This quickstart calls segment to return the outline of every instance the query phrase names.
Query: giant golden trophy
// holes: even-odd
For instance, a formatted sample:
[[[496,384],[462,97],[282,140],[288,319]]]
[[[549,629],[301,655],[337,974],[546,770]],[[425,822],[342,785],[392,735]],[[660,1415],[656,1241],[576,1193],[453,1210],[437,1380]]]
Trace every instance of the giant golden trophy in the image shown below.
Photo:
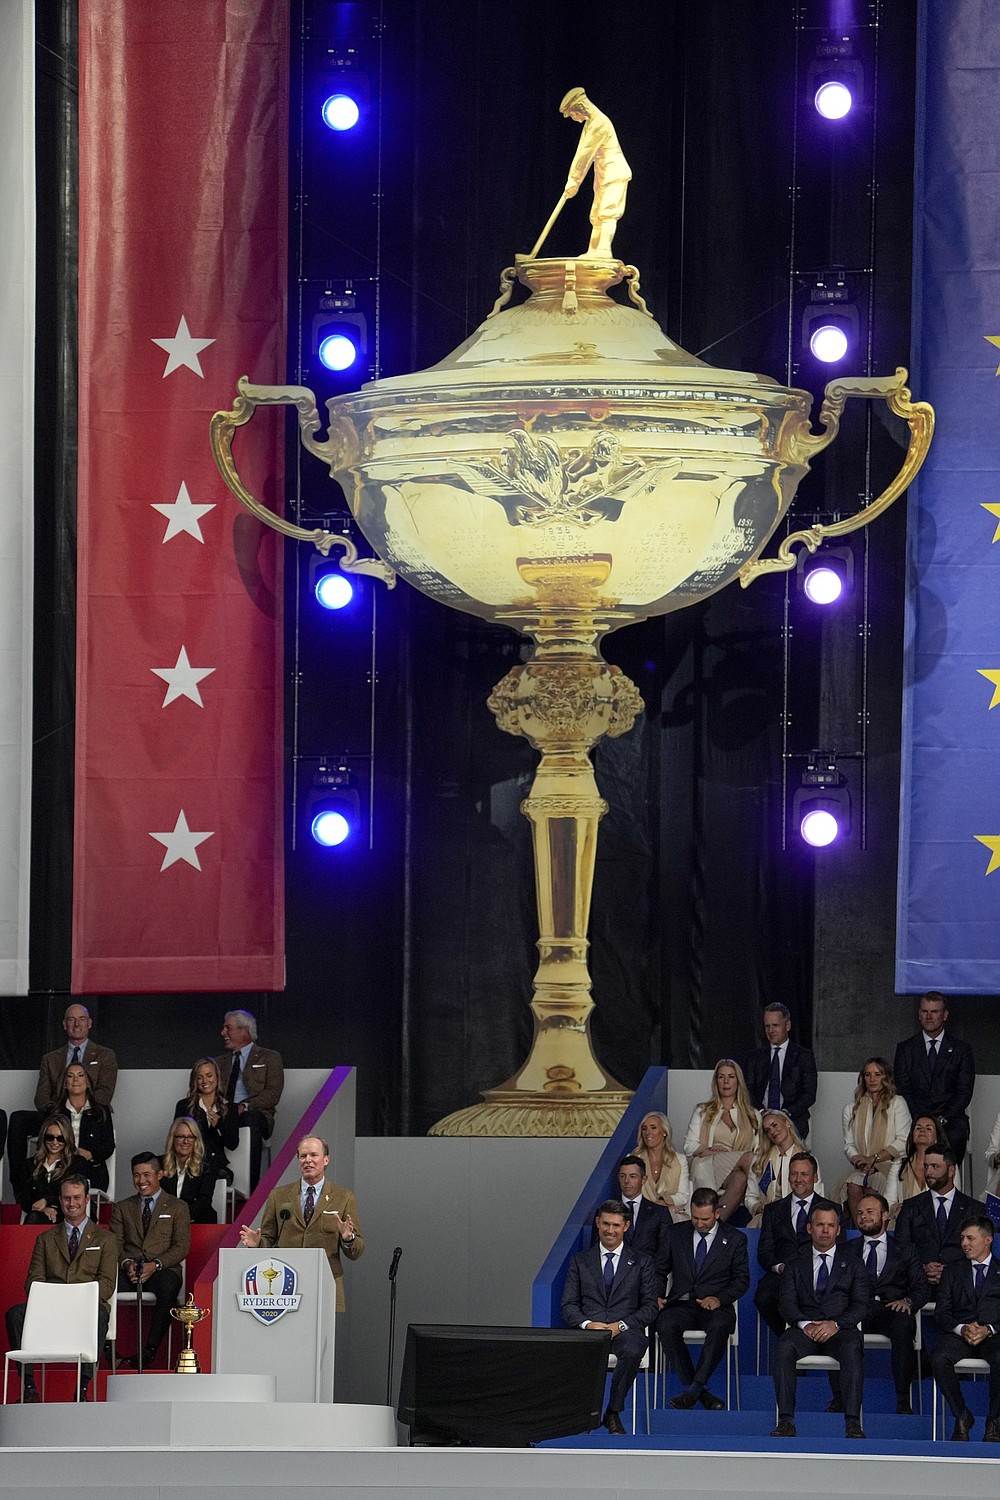
[[[476,1105],[446,1117],[431,1133],[446,1135],[563,1136],[610,1135],[630,1096],[596,1061],[588,1034],[592,1003],[587,936],[598,827],[607,806],[598,793],[589,752],[600,737],[625,734],[642,706],[636,685],[599,655],[601,636],[641,619],[682,608],[738,580],[795,567],[797,544],[814,552],[823,540],[870,523],[904,491],[926,457],[934,426],[931,407],[911,401],[903,368],[886,378],[837,379],[827,386],[816,433],[810,431],[810,395],[763,376],[712,368],[671,343],[645,307],[636,268],[612,257],[609,249],[631,174],[608,118],[577,88],[561,104],[563,114],[583,127],[566,188],[533,251],[502,272],[497,304],[466,342],[432,369],[374,382],[329,402],[325,439],[314,394],[301,386],[255,386],[242,377],[234,407],[212,418],[212,447],[218,467],[231,491],[261,522],[327,550],[342,547],[341,569],[381,576],[391,587],[397,575],[440,602],[530,635],[534,653],[496,686],[488,703],[502,730],[526,737],[542,758],[522,810],[532,825],[539,931],[532,1049],[519,1071]],[[768,561],[758,557],[787,512],[810,460],[834,439],[847,398],[883,399],[910,427],[909,449],[897,479],[856,517],[791,533]],[[231,452],[233,433],[261,405],[295,405],[303,444],[343,487],[358,526],[382,561],[360,558],[350,540],[290,524],[258,503],[241,484]],[[578,257],[539,258],[540,244],[592,165],[594,174],[591,247]],[[515,280],[530,293],[519,305],[511,302]],[[607,295],[621,284],[628,304]]]

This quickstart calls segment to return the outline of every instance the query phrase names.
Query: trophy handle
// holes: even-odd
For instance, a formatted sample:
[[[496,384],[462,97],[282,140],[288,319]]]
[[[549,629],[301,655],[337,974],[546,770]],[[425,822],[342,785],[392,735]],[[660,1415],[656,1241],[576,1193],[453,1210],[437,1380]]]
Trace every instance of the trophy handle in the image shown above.
[[[383,561],[371,558],[361,558],[352,539],[318,528],[304,528],[279,517],[253,497],[240,480],[232,453],[233,432],[248,422],[258,405],[293,405],[297,408],[301,442],[306,449],[333,469],[335,462],[332,436],[323,444],[315,439],[321,425],[315,395],[307,388],[299,386],[255,386],[243,375],[237,382],[238,394],[231,410],[215,412],[210,421],[210,437],[213,456],[220,473],[228,488],[244,507],[262,523],[294,539],[310,542],[326,557],[334,546],[345,549],[338,565],[342,571],[379,577],[390,589],[396,585],[396,574]]]
[[[790,533],[781,543],[775,557],[747,562],[739,571],[740,585],[745,588],[760,574],[792,570],[796,565],[795,543],[803,545],[814,554],[825,539],[845,535],[869,524],[885,511],[909,486],[924,462],[933,436],[935,418],[934,409],[926,402],[911,402],[911,393],[906,384],[908,371],[900,366],[891,378],[841,378],[827,384],[820,413],[822,432],[801,438],[795,457],[807,461],[836,438],[847,397],[858,396],[865,399],[884,398],[891,410],[907,422],[910,434],[908,448],[902,467],[894,479],[870,505],[857,514],[831,524],[818,523],[808,528]]]

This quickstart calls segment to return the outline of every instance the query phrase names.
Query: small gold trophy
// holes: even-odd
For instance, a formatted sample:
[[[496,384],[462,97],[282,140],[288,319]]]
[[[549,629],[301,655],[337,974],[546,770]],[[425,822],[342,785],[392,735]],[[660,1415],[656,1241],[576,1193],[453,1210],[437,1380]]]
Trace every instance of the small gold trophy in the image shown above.
[[[175,1372],[179,1374],[197,1374],[201,1372],[197,1356],[192,1346],[192,1335],[194,1326],[210,1315],[210,1309],[195,1307],[193,1293],[185,1305],[171,1309],[171,1317],[181,1323],[185,1331],[185,1346],[180,1355]]]

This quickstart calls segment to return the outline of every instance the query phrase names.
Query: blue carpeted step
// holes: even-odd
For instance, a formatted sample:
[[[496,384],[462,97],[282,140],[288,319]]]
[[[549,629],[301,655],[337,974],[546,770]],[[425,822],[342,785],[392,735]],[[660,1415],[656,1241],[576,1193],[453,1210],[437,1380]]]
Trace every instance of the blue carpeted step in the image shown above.
[[[560,1439],[536,1445],[543,1448],[573,1448],[617,1451],[742,1452],[767,1454],[806,1453],[837,1454],[855,1457],[896,1456],[995,1459],[999,1456],[996,1445],[972,1441],[962,1446],[926,1441],[877,1440],[870,1435],[865,1442],[844,1439],[842,1429],[831,1429],[831,1436],[803,1436],[801,1426],[797,1438],[780,1440],[743,1433],[723,1434],[718,1431],[705,1437],[692,1433],[638,1435],[613,1438],[602,1429],[593,1433]]]

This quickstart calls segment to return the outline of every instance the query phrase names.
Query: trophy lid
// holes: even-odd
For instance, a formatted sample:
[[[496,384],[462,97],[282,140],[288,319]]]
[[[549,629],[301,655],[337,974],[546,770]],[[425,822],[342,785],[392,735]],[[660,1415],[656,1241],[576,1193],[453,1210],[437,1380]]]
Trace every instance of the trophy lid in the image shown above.
[[[415,373],[369,382],[358,395],[412,396],[421,391],[504,386],[510,395],[520,387],[614,384],[675,386],[680,378],[685,389],[708,389],[759,398],[763,390],[779,398],[786,389],[769,376],[717,369],[685,351],[665,334],[638,295],[638,273],[619,260],[553,258],[532,260],[520,259],[514,271],[504,272],[504,292],[491,313],[464,342],[437,364]],[[532,294],[522,304],[503,306],[515,276]],[[618,302],[608,295],[608,288],[626,281],[632,304]]]

